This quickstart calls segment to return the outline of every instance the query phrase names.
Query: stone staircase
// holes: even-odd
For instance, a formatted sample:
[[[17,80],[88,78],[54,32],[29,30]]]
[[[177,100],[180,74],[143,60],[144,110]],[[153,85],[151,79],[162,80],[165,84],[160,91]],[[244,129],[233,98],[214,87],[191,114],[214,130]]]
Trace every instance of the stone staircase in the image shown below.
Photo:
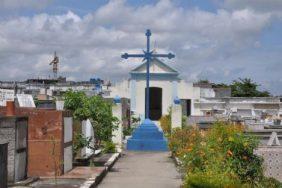
[[[162,131],[155,123],[148,119],[145,119],[141,124],[141,125],[136,128],[132,135],[132,137],[127,140],[127,150],[140,151],[168,151],[167,142],[167,140],[164,136]]]

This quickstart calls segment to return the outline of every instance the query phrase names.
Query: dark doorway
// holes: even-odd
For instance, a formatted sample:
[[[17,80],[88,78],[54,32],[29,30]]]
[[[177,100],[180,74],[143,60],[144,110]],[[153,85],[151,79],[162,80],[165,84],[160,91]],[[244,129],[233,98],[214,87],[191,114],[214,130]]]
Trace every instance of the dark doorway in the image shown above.
[[[191,99],[187,99],[186,102],[186,115],[189,116],[191,115]]]
[[[159,120],[161,118],[162,114],[162,88],[154,87],[150,87],[149,91],[150,99],[149,97],[150,102],[149,109],[149,118],[152,120]]]

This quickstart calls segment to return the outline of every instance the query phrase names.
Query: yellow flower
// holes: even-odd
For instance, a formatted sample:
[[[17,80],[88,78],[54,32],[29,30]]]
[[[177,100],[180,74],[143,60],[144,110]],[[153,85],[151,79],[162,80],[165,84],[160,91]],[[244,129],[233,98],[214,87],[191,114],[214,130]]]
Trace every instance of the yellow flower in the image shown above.
[[[233,137],[229,137],[228,140],[228,141],[233,142],[234,140],[234,138]]]

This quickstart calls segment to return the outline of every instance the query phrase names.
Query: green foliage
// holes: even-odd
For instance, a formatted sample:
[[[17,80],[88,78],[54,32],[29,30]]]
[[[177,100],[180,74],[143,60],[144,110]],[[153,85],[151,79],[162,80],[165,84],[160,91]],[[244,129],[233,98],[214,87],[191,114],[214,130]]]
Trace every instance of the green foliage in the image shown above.
[[[182,116],[182,125],[180,126],[185,127],[187,124],[187,116]]]
[[[201,84],[209,84],[211,82],[207,79],[201,79],[196,83]]]
[[[140,117],[136,117],[132,116],[131,119],[132,124],[139,124],[141,120]]]
[[[95,149],[90,146],[91,140],[92,142],[92,137],[86,137],[82,134],[75,133],[73,142],[73,146],[74,156],[83,148],[86,147],[93,149]]]
[[[103,144],[103,153],[115,153],[116,152],[116,148],[115,144],[111,141],[105,141],[107,142],[103,142],[102,146]]]
[[[269,97],[270,95],[271,94],[267,91],[259,91],[258,88],[259,85],[251,80],[252,79],[247,78],[243,79],[239,78],[239,80],[236,80],[230,85],[232,93],[232,97]]]
[[[238,179],[234,178],[227,173],[222,172],[222,171],[209,170],[207,171],[203,171],[205,172],[199,171],[195,172],[188,175],[190,177],[186,178],[184,183],[186,188],[222,188],[226,187],[235,188],[241,188],[242,186],[241,182]]]
[[[113,116],[112,111],[112,106],[110,102],[104,101],[102,97],[100,96],[92,96],[89,100],[88,106],[90,114],[90,119],[93,127],[95,131],[94,130],[96,144],[99,145],[101,144],[101,141],[111,141],[112,135],[113,130],[117,128],[118,120],[117,118]]]
[[[68,90],[64,95],[64,107],[69,110],[73,111],[73,114],[74,118],[80,120],[80,121],[88,119],[90,116],[90,114],[88,106],[88,99],[84,92]]]
[[[212,83],[212,87],[217,88],[231,88],[231,96],[234,97],[268,97],[272,95],[267,91],[259,91],[258,88],[259,85],[251,80],[250,78],[243,78],[245,79],[239,78],[238,80],[234,80],[230,85],[224,83],[220,83],[218,84]],[[205,79],[206,80],[200,80],[196,83],[201,84],[207,84],[211,83],[210,81]]]
[[[258,140],[252,136],[246,136],[243,132],[244,128],[240,126],[231,125],[220,122],[216,122],[210,130],[206,131],[201,131],[192,127],[185,127],[182,129],[173,129],[171,136],[169,138],[169,147],[173,154],[181,160],[182,168],[186,173],[185,182],[185,187],[263,187],[263,185],[273,185],[278,183],[272,180],[268,180],[263,176],[262,159],[253,153],[254,149],[258,146]]]
[[[124,136],[128,136],[132,135],[133,132],[135,128],[131,127],[125,127],[123,130],[123,134]]]

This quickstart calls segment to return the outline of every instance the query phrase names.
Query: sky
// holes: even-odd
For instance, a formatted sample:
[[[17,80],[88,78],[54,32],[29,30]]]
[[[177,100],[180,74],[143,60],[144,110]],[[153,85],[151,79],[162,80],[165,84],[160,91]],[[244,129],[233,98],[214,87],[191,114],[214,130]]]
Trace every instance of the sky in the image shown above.
[[[31,77],[46,76],[52,75],[52,68],[49,64],[55,50],[60,58],[59,75],[65,76],[70,80],[88,80],[92,77],[98,77],[116,82],[129,78],[129,71],[142,63],[140,59],[123,60],[120,56],[123,52],[136,53],[141,53],[145,46],[145,29],[151,29],[152,33],[151,44],[154,50],[159,53],[173,52],[177,57],[172,60],[162,60],[180,72],[180,77],[190,82],[205,79],[218,83],[230,83],[234,80],[248,77],[260,84],[260,89],[269,91],[274,95],[282,95],[282,0],[79,0],[0,0],[0,80],[24,80]]]

